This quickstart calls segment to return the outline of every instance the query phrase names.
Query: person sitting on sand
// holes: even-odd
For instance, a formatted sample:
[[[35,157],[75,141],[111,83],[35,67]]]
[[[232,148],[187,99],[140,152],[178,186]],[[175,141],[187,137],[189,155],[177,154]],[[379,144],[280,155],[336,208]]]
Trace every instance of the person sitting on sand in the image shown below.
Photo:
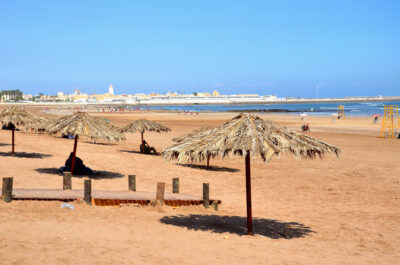
[[[156,151],[154,147],[149,146],[149,144],[144,140],[143,142],[144,146],[144,150],[143,152],[146,154],[150,154],[152,151],[155,155],[156,153]],[[140,150],[142,151],[142,145],[140,145]]]
[[[74,171],[74,175],[89,175],[93,174],[93,172],[90,168],[85,166],[80,158],[76,156],[75,158]],[[60,168],[61,173],[63,173],[65,171],[70,172],[71,170],[72,160],[73,154],[71,151],[69,158],[66,160],[65,165],[65,166]]]
[[[63,138],[70,139],[74,139],[74,137],[69,131],[68,134],[64,134],[63,132],[62,137]]]

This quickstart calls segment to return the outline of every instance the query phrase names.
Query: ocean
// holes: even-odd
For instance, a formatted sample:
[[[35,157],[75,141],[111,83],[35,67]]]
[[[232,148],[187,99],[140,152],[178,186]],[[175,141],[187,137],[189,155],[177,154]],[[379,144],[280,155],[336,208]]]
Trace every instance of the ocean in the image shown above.
[[[160,110],[166,110],[189,111],[200,112],[205,111],[210,112],[239,112],[243,111],[264,112],[273,112],[274,114],[297,115],[303,112],[309,115],[321,115],[325,116],[337,113],[338,105],[343,105],[344,107],[345,115],[350,116],[370,116],[374,114],[384,114],[384,105],[400,105],[400,101],[392,101],[390,102],[359,102],[337,103],[316,103],[282,104],[244,104],[222,105],[175,105],[153,106],[142,106],[141,109]]]

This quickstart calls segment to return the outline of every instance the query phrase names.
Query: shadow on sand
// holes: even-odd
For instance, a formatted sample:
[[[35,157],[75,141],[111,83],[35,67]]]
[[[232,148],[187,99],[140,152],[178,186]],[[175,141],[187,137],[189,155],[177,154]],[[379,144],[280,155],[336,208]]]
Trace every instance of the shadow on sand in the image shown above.
[[[19,152],[15,152],[15,153],[14,157],[25,158],[37,158],[42,159],[47,157],[51,157],[52,155],[45,154],[39,153],[33,153]],[[11,152],[0,152],[0,156],[8,157],[8,156],[12,157]]]
[[[160,219],[160,223],[171,225],[188,228],[188,229],[195,230],[210,231],[216,233],[223,233],[227,232],[239,235],[247,235],[247,221],[246,217],[234,216],[205,215],[193,214],[185,216],[184,215],[166,216]],[[257,218],[253,218],[253,233],[274,239],[289,239],[305,237],[311,233],[316,233],[310,229],[311,228],[302,224],[294,222],[281,222],[276,220]]]
[[[148,155],[159,156],[160,154],[161,153],[156,153],[144,154],[139,151],[131,150],[118,150],[121,152],[131,153],[135,154]]]
[[[10,146],[10,144],[0,143],[0,146]]]
[[[205,170],[212,171],[219,171],[232,172],[236,172],[241,171],[238,169],[225,167],[211,166],[207,167],[206,165],[186,164],[175,164],[177,165],[185,167],[189,167],[192,168]]]
[[[124,177],[124,175],[116,172],[102,171],[94,171],[94,173],[93,174],[88,176],[86,175],[73,175],[73,177],[79,178],[88,177],[91,179],[109,179],[120,178]],[[43,174],[62,175],[59,168],[53,168],[40,168],[34,169],[38,172]]]

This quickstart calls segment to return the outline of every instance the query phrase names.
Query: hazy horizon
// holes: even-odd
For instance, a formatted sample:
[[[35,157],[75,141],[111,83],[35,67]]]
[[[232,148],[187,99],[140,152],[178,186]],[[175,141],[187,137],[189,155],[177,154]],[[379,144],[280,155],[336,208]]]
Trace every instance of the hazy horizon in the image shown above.
[[[321,97],[372,96],[398,96],[400,89],[400,1],[336,1],[332,2],[304,1],[297,3],[279,3],[263,1],[246,2],[216,1],[189,2],[183,1],[162,2],[108,1],[70,1],[66,2],[44,1],[37,2],[21,1],[2,1],[0,5],[0,90],[19,89],[25,93],[35,94],[39,93],[54,94],[59,91],[72,93],[75,88],[87,93],[105,93],[112,83],[117,94],[133,93],[198,92],[211,92],[216,89],[222,94],[243,94],[256,93],[262,95],[272,94],[281,97]]]

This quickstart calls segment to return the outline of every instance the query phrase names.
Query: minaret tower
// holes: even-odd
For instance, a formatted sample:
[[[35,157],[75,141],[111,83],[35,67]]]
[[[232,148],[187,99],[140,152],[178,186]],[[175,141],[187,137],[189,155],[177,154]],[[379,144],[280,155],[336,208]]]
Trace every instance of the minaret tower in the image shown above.
[[[114,95],[114,89],[112,85],[111,83],[108,89],[108,93],[112,95]]]

